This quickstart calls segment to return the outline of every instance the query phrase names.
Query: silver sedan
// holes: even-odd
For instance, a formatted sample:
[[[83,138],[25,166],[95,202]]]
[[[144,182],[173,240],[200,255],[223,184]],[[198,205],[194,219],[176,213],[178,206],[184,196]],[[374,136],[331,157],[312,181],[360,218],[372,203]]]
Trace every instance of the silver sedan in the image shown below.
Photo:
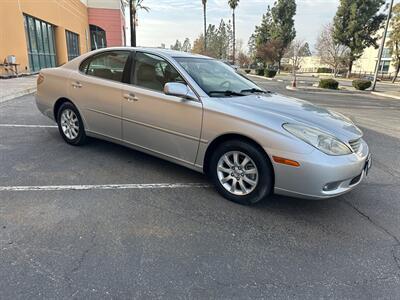
[[[360,130],[345,116],[313,105],[307,102],[267,92],[222,62],[207,57],[160,49],[132,48],[108,48],[86,54],[58,68],[42,70],[38,78],[37,105],[41,112],[57,122],[62,138],[71,145],[83,145],[88,136],[107,140],[133,148],[207,174],[221,194],[228,199],[243,204],[253,204],[274,193],[302,198],[321,199],[340,195],[349,191],[360,183],[367,174],[371,164],[369,149]]]

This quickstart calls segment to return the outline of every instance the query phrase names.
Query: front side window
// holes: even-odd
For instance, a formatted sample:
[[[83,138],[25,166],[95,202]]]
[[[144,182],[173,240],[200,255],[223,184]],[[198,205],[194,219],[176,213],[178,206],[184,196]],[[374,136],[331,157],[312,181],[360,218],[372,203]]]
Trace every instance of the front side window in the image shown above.
[[[66,30],[66,39],[67,45],[68,61],[69,61],[79,56],[80,54],[79,39],[79,35],[77,34]]]
[[[105,79],[110,80],[121,82],[122,81],[124,69],[130,53],[129,51],[113,51],[96,55],[93,57],[88,59],[81,64],[80,70],[88,75]]]
[[[163,91],[165,84],[169,82],[176,82],[185,83],[184,79],[179,74],[174,67],[162,58],[158,56],[146,53],[137,52],[135,57],[134,70],[132,81],[133,84],[142,87],[153,90],[159,91]]]
[[[199,58],[183,58],[177,57],[176,60],[208,95],[212,97],[231,96],[243,96],[248,93],[257,92],[263,92],[263,90],[251,81],[237,73],[233,68],[220,61],[211,59]]]

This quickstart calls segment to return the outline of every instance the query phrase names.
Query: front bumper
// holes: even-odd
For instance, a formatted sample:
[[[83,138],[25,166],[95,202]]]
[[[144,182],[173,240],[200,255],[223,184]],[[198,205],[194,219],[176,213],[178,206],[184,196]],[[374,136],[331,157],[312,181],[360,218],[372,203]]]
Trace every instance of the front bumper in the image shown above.
[[[368,146],[362,139],[360,149],[357,153],[344,156],[330,156],[325,154],[318,150],[314,150],[311,154],[306,155],[302,155],[290,153],[276,153],[274,155],[291,159],[300,163],[300,167],[297,168],[276,163],[272,161],[275,173],[275,188],[274,190],[276,194],[299,198],[312,199],[324,199],[338,196],[348,192],[360,184],[367,174],[371,163],[371,156]]]

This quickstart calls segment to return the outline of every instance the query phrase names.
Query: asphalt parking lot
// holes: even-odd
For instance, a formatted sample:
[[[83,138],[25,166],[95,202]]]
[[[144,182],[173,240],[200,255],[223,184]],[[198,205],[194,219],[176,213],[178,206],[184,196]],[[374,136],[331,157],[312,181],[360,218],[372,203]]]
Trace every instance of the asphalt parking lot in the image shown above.
[[[315,299],[399,299],[400,289],[400,101],[359,94],[288,92],[282,84],[257,80],[260,84],[277,91],[335,109],[352,117],[361,127],[373,153],[373,167],[368,178],[353,192],[335,199],[320,201],[308,201],[275,196],[254,207],[245,207],[226,201],[217,194],[203,175],[132,150],[98,140],[92,140],[85,147],[73,147],[64,143],[53,123],[38,113],[32,94],[0,104],[0,299],[7,299],[72,299],[240,299],[244,298]]]

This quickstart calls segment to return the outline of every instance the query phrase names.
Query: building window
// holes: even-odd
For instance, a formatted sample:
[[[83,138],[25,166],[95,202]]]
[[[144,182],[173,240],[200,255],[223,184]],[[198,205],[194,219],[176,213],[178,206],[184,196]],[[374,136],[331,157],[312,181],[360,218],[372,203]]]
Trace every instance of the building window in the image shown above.
[[[70,31],[66,30],[67,51],[68,55],[68,61],[69,61],[79,56],[80,54],[79,39],[79,35]]]
[[[24,18],[28,55],[30,71],[37,72],[44,68],[56,67],[56,54],[55,49],[54,30],[54,26],[48,23],[32,17],[24,14]]]
[[[392,57],[391,53],[390,48],[385,48],[383,49],[382,58],[390,58]]]
[[[387,74],[389,70],[391,62],[392,61],[381,61],[381,63],[379,67],[379,72],[383,74]]]
[[[90,25],[90,34],[91,46],[91,50],[102,49],[100,48],[105,48],[107,47],[106,32],[101,28],[95,25]]]

